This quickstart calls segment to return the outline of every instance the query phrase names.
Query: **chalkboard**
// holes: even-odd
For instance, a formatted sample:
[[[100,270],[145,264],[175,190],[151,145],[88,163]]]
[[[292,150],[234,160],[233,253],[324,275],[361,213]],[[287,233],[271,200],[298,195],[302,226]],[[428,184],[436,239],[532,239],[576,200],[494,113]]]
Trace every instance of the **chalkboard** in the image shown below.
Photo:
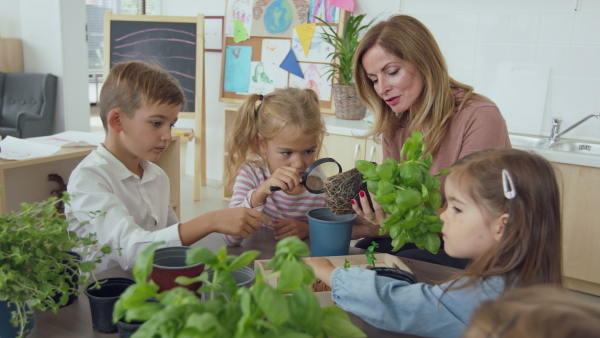
[[[158,65],[179,80],[187,101],[187,108],[179,114],[180,118],[195,119],[194,136],[195,147],[194,192],[194,200],[200,200],[200,185],[206,185],[206,147],[204,89],[204,16],[170,16],[122,15],[105,12],[104,19],[104,77],[108,76],[110,68],[118,62],[136,60],[140,60]]]
[[[105,76],[116,63],[125,61],[140,60],[159,65],[162,68],[178,79],[186,97],[187,105],[185,112],[194,112],[198,110],[196,103],[197,98],[201,100],[201,96],[197,95],[201,72],[198,68],[198,58],[203,52],[204,35],[198,35],[198,17],[147,16],[143,15],[115,15],[108,12],[105,15],[105,38],[109,43],[105,45]]]

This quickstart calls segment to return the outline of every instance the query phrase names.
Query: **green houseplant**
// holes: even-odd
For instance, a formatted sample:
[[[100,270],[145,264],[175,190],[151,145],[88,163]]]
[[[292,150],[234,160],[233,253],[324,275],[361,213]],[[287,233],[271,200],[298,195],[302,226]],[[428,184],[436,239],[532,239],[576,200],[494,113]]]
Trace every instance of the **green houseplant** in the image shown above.
[[[266,276],[257,272],[255,285],[238,287],[230,273],[249,264],[259,255],[259,251],[248,251],[239,256],[228,255],[224,246],[215,255],[207,248],[194,248],[188,251],[187,264],[202,262],[214,273],[210,280],[206,271],[195,278],[178,277],[177,282],[184,285],[200,281],[205,284],[196,293],[208,293],[213,295],[203,302],[190,290],[179,286],[158,294],[158,286],[148,278],[152,269],[152,256],[159,243],[150,246],[139,256],[133,271],[136,283],[127,289],[115,306],[113,317],[114,323],[123,318],[127,321],[141,321],[145,323],[131,337],[365,337],[364,333],[354,326],[345,312],[336,306],[321,308],[318,299],[310,287],[315,280],[314,270],[301,259],[309,254],[308,246],[296,237],[289,237],[277,242],[275,257],[266,266],[274,269],[272,275]],[[266,281],[273,276],[279,277],[277,287],[272,286]],[[218,291],[219,297],[212,297]]]
[[[358,96],[354,85],[353,66],[353,59],[359,44],[359,38],[362,32],[372,24],[373,20],[366,24],[362,24],[366,14],[362,14],[357,16],[350,15],[346,21],[341,32],[338,31],[328,23],[317,17],[318,20],[327,26],[321,36],[325,41],[334,47],[334,51],[328,55],[333,61],[329,64],[328,79],[333,79],[333,84],[332,86],[336,113],[336,117],[343,119],[359,120],[365,117],[366,112],[366,108]]]
[[[391,216],[385,219],[381,225],[379,235],[390,234],[394,251],[398,250],[406,243],[414,243],[418,248],[427,250],[433,253],[437,253],[441,243],[439,236],[443,223],[438,216],[437,212],[441,206],[442,199],[439,192],[440,184],[438,177],[447,173],[447,168],[434,175],[429,173],[433,160],[431,153],[426,153],[426,148],[422,140],[422,133],[415,130],[412,135],[405,143],[401,151],[401,159],[400,163],[391,158],[379,165],[366,161],[360,160],[356,161],[356,168],[363,176],[369,191],[375,195],[374,200],[383,207],[384,211]]]
[[[69,196],[65,194],[62,198],[52,197],[42,202],[30,204],[23,203],[19,212],[9,212],[0,215],[0,302],[4,302],[3,306],[12,305],[14,309],[9,324],[3,322],[0,326],[15,326],[18,337],[23,337],[28,331],[27,327],[35,309],[42,310],[52,309],[56,313],[60,306],[66,304],[70,294],[79,294],[77,286],[89,283],[96,263],[100,261],[101,257],[95,262],[76,262],[74,257],[66,252],[81,246],[98,248],[98,244],[95,235],[80,237],[73,232],[67,231],[68,221],[56,208],[61,202],[68,203]],[[82,273],[76,285],[70,285],[74,273],[79,273],[79,269]],[[111,247],[105,246],[100,249],[105,254],[111,251]],[[91,212],[90,217],[100,217],[100,212]],[[80,268],[74,269],[74,265]]]

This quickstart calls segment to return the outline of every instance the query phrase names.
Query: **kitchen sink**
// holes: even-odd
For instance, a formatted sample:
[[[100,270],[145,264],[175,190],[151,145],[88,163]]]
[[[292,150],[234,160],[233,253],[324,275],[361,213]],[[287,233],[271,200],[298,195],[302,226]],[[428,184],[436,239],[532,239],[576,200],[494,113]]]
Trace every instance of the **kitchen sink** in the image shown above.
[[[550,149],[571,152],[590,154],[600,156],[600,144],[596,143],[587,142],[571,141],[566,141],[560,140],[550,146]]]
[[[588,142],[577,140],[562,139],[550,145],[547,137],[530,135],[510,134],[510,140],[513,147],[518,148],[524,147],[529,148],[547,149],[551,150],[593,155],[600,156],[600,143]]]
[[[513,147],[520,147],[541,148],[545,148],[548,142],[548,138],[541,136],[524,135],[514,134],[509,134],[510,141]]]

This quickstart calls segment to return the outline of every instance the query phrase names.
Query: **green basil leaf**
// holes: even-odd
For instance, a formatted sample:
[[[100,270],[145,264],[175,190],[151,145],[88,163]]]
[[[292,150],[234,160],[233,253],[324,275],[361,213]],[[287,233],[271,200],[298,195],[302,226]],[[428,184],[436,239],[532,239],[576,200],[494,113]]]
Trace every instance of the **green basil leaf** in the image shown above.
[[[202,263],[210,265],[214,265],[218,263],[217,256],[209,249],[205,247],[194,247],[186,251],[186,264],[189,265],[200,263]]]
[[[403,182],[404,182],[408,185],[413,186],[420,186],[422,179],[422,175],[421,171],[414,163],[410,162],[405,162],[400,167],[400,174],[402,178]]]
[[[434,254],[436,254],[437,253],[441,243],[439,236],[435,233],[429,232],[424,237],[424,241],[423,245],[425,249]]]
[[[323,308],[323,327],[327,337],[366,337],[366,334],[357,327],[352,324],[346,312],[336,306],[331,306]]]
[[[357,160],[355,163],[356,168],[360,173],[365,174],[367,171],[372,170],[375,168],[375,165],[371,162],[363,160]]]
[[[260,309],[264,312],[266,316],[273,325],[279,325],[288,320],[290,315],[285,296],[278,292],[269,285],[264,283],[254,285],[256,293],[256,300]]]
[[[388,162],[384,162],[376,167],[376,172],[382,180],[389,180],[393,177],[394,166]]]
[[[164,241],[152,243],[145,248],[138,256],[135,264],[133,269],[133,273],[135,281],[139,284],[146,283],[152,271],[153,267],[153,260],[155,251],[160,245],[164,245],[166,243]],[[82,262],[81,266],[84,264]]]
[[[376,195],[378,193],[378,189],[379,181],[377,180],[368,179],[366,182],[367,184],[367,188],[369,191],[370,192]]]
[[[250,250],[252,251],[247,251],[243,253],[234,260],[230,265],[227,270],[230,271],[235,271],[240,269],[246,266],[256,259],[260,254],[260,251],[254,250]]]
[[[422,197],[420,193],[414,190],[410,189],[399,191],[396,194],[395,201],[400,209],[404,209],[405,210],[409,208],[420,204]]]
[[[378,184],[377,193],[378,196],[381,196],[392,193],[395,191],[395,186],[389,181],[385,180],[381,180]]]

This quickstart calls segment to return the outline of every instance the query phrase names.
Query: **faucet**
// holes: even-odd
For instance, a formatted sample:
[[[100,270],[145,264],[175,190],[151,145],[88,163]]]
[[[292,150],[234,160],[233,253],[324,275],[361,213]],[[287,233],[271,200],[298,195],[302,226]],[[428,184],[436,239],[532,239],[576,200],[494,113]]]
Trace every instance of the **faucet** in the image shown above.
[[[560,137],[566,133],[570,131],[592,117],[597,117],[595,118],[600,119],[600,112],[595,114],[591,114],[580,120],[561,132],[560,131],[560,127],[563,119],[557,118],[553,118],[552,130],[548,139],[549,142],[548,145],[549,146],[558,141],[559,141]]]

